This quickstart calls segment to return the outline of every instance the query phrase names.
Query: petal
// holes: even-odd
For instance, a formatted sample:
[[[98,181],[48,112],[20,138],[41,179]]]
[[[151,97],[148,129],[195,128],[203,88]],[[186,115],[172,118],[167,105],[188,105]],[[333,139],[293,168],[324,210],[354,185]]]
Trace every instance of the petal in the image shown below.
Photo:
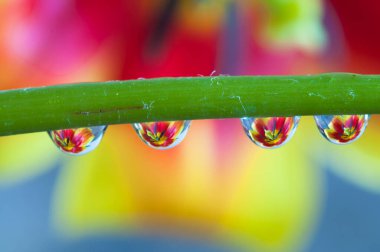
[[[90,143],[94,138],[94,134],[93,134],[91,129],[89,128],[80,128],[76,129],[72,139],[73,144],[78,147],[84,147]]]
[[[291,130],[294,126],[294,118],[292,117],[287,117],[283,125],[282,130],[283,135],[286,137],[288,136]]]
[[[276,124],[275,125],[276,127],[274,128],[278,131],[283,131],[284,127],[284,124],[287,119],[286,117],[275,117]]]
[[[344,127],[347,128],[351,128],[354,124],[354,119],[355,115],[351,115],[349,116],[345,116],[341,117],[343,118],[342,120],[344,124],[343,128]]]
[[[181,133],[181,131],[183,128],[184,121],[177,121],[170,123],[170,124],[165,132],[165,136],[169,139],[173,139],[176,138],[177,135]]]
[[[264,128],[273,132],[275,131],[277,123],[277,117],[271,117],[269,118],[265,118],[263,119],[264,123]]]
[[[153,132],[151,133],[155,132],[154,125],[153,123],[141,123],[139,124],[138,124],[141,128],[142,131],[146,133],[147,132]]]
[[[255,140],[265,145],[266,146],[268,146],[268,143],[267,143],[265,135],[264,136],[252,130],[250,132],[249,130],[250,137]]]
[[[329,129],[330,128],[334,130],[339,134],[343,134],[344,132],[343,127],[344,129],[344,123],[342,122],[342,118],[340,116],[336,116],[336,118],[335,116],[329,125]]]
[[[171,126],[172,122],[168,122],[164,121],[166,122],[157,122],[153,123],[155,124],[155,133],[161,133],[161,134],[166,132],[169,128]]]
[[[111,128],[107,131],[108,137],[103,139],[102,144],[98,146],[95,156],[93,153],[73,159],[66,163],[63,168],[57,182],[53,204],[53,216],[56,227],[62,232],[70,236],[78,235],[84,232],[94,232],[94,230],[99,230],[123,228],[123,230],[136,214],[132,204],[133,197],[129,187],[135,183],[130,180],[131,176],[127,176],[125,170],[132,166],[126,164],[123,158],[127,155],[129,162],[134,162],[135,152],[135,147],[127,144],[121,145],[123,152],[117,151],[113,147],[123,133],[122,131],[116,131]]]
[[[302,251],[293,247],[300,237],[308,236],[318,215],[319,206],[321,197],[320,192],[321,170],[313,166],[308,157],[309,155],[304,153],[308,148],[301,149],[298,147],[304,145],[304,140],[309,134],[310,128],[301,127],[292,142],[285,148],[278,149],[274,152],[257,148],[257,155],[252,155],[252,151],[246,147],[244,143],[239,143],[239,151],[245,165],[232,167],[240,169],[239,175],[233,182],[230,193],[231,197],[225,204],[227,210],[223,221],[226,233],[232,237],[254,243],[256,248],[251,251]]]
[[[352,127],[357,128],[357,127],[359,123],[360,119],[358,115],[354,115],[352,119]]]
[[[191,138],[178,148],[164,153],[138,146],[128,141],[133,133],[128,131],[122,126],[112,127],[96,155],[88,155],[67,164],[60,177],[54,200],[54,216],[59,229],[69,235],[83,234],[90,232],[118,229],[131,230],[154,227],[159,229],[160,234],[174,230],[190,230],[186,235],[200,235],[207,237],[209,233],[203,231],[205,227],[221,233],[221,239],[236,240],[250,248],[255,247],[261,252],[276,248],[289,248],[284,251],[298,251],[292,247],[308,234],[313,225],[315,216],[319,208],[318,180],[320,171],[309,164],[306,155],[300,155],[298,145],[291,145],[274,153],[263,150],[252,155],[252,147],[243,136],[236,139],[230,144],[240,149],[230,150],[231,155],[221,157],[222,161],[216,158],[215,147],[219,142],[219,138],[213,139],[213,124],[204,122],[194,122]],[[140,158],[145,154],[150,158]],[[122,148],[124,152],[116,151]]]
[[[0,137],[0,184],[9,184],[32,178],[38,174],[39,174],[54,166],[58,159],[59,152],[55,150],[53,145],[46,133],[34,133],[32,134],[27,134],[4,137]]]
[[[329,138],[334,139],[340,142],[348,142],[346,141],[342,138],[342,134],[339,133],[331,129],[327,129],[326,131],[325,129],[325,133]]]
[[[265,129],[267,129],[267,127],[264,120],[260,118],[259,119],[255,119],[253,123],[252,121],[252,127],[253,125],[252,129],[255,131],[253,132],[257,132],[257,134],[263,137],[265,137]],[[255,134],[256,136],[256,133]]]
[[[380,194],[380,168],[379,170],[380,157],[378,154],[377,142],[373,140],[380,138],[379,128],[375,126],[373,127],[369,126],[366,130],[365,134],[362,135],[359,140],[353,144],[347,145],[343,148],[338,148],[334,145],[328,144],[323,144],[323,142],[315,142],[313,153],[313,155],[323,157],[319,162],[323,162],[326,167],[328,167],[338,175],[347,180],[367,190]],[[378,115],[371,118],[373,125],[379,124],[380,121]],[[354,136],[356,136],[361,132],[357,131]]]

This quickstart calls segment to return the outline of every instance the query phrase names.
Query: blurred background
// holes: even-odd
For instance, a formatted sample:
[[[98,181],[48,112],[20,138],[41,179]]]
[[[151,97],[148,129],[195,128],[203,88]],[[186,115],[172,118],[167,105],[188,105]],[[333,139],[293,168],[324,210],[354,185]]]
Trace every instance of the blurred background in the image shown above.
[[[357,142],[347,146],[335,146],[320,137],[312,117],[303,117],[292,140],[279,150],[262,150],[246,138],[238,119],[193,121],[187,136],[178,147],[165,151],[152,150],[142,143],[130,125],[117,125],[109,127],[102,142],[96,150],[82,157],[71,157],[58,152],[46,133],[0,137],[0,251],[288,251],[380,251],[380,217],[380,162],[376,142],[380,137],[378,116],[372,116],[366,132]],[[192,76],[218,74],[241,75],[268,75],[310,74],[339,71],[377,74],[380,68],[380,2],[376,0],[239,0],[91,0],[50,1],[46,0],[0,0],[0,90],[74,82],[145,78],[168,76]]]

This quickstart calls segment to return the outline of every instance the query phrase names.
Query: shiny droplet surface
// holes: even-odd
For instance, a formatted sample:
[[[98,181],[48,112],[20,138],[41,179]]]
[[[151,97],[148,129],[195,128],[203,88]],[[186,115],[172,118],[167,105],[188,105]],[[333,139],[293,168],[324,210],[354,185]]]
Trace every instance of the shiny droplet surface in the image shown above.
[[[138,123],[132,124],[135,130],[144,143],[153,148],[163,150],[172,148],[179,144],[183,140],[187,133],[190,125],[191,121],[187,120],[185,121],[168,121],[156,122]]]
[[[273,117],[261,118],[249,117],[241,118],[242,125],[248,137],[257,145],[264,148],[269,148],[271,149],[279,147],[285,144],[292,137],[295,132],[300,119],[299,115],[294,117]]]
[[[352,142],[356,140],[363,134],[368,123],[369,115],[317,115],[319,116],[314,116],[317,126],[321,134],[329,141],[335,144],[347,144]]]
[[[95,149],[99,144],[103,136],[107,126],[95,126],[93,127],[76,128],[68,129],[47,131],[50,137],[54,143],[62,152],[73,155],[82,155],[87,153]]]

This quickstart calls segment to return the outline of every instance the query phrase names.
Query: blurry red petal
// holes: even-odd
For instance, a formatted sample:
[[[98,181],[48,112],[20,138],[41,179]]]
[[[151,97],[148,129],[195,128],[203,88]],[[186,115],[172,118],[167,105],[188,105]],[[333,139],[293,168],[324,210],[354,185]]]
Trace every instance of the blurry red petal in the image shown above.
[[[342,134],[344,133],[344,125],[342,121],[341,121],[339,117],[334,117],[334,118],[331,123],[332,123],[332,127],[337,133],[341,135]]]
[[[283,129],[284,124],[286,119],[288,118],[285,117],[276,117],[274,118],[276,123],[275,124],[275,130],[280,131],[284,130]]]
[[[171,122],[156,122],[155,125],[155,133],[161,133],[161,134],[166,132],[168,130],[170,123]]]
[[[256,129],[257,133],[262,136],[265,136],[265,129],[267,128],[263,119],[255,119],[254,123],[253,121],[254,127],[252,128]]]

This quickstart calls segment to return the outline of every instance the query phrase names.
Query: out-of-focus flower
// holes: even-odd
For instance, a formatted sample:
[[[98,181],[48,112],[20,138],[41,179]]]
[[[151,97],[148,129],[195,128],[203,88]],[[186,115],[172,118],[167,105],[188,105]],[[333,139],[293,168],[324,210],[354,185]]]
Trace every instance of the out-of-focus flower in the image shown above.
[[[53,216],[59,230],[71,235],[120,230],[127,228],[150,230],[161,232],[190,235],[210,236],[263,250],[294,251],[307,240],[318,216],[321,201],[320,184],[322,177],[310,156],[318,153],[331,160],[338,160],[336,151],[322,143],[317,145],[315,153],[304,147],[306,142],[321,142],[319,137],[313,135],[310,128],[300,127],[292,142],[275,152],[255,149],[241,132],[240,124],[231,121],[215,122],[194,122],[188,140],[173,150],[161,152],[145,148],[132,129],[124,126],[112,126],[100,147],[89,155],[66,160],[57,184],[53,205]],[[96,1],[72,0],[61,3],[45,0],[21,0],[6,2],[0,36],[0,55],[10,63],[0,70],[4,87],[67,82],[136,78],[141,77],[209,75],[217,66],[221,51],[218,42],[224,27],[229,4],[233,3],[239,5],[239,21],[253,20],[248,11],[249,1],[121,1]],[[299,55],[278,55],[270,51],[274,48],[280,51],[292,48],[315,52],[323,47],[324,33],[322,25],[322,1],[289,0],[285,1],[259,1],[271,11],[263,11],[267,16],[257,25],[264,24],[258,32],[243,25],[243,38],[260,38],[262,47],[256,48],[249,44],[232,50],[243,50],[243,65],[252,67],[247,73],[258,73],[260,68],[272,73],[292,67],[296,61],[308,62]],[[18,176],[40,172],[47,169],[43,161],[47,153],[53,153],[49,139],[37,135],[2,138],[0,144],[0,167],[15,165],[16,169],[0,170],[0,175],[14,173],[13,180]],[[380,174],[373,169],[369,172],[353,170],[352,175],[342,168],[341,173],[362,184],[380,190],[375,180],[366,174]],[[279,133],[267,132],[274,139],[283,139]],[[31,141],[40,148],[31,149],[25,143]],[[352,161],[352,155],[346,153],[344,162]],[[151,136],[159,137],[153,129]],[[39,166],[28,166],[31,161]],[[305,68],[297,68],[299,74]],[[372,143],[367,149],[374,150]],[[167,140],[171,134],[164,133]],[[51,158],[49,165],[57,159]],[[310,60],[312,66],[318,64]],[[18,145],[25,147],[19,151]]]
[[[284,50],[299,50],[308,53],[317,53],[322,51],[326,42],[326,34],[322,23],[323,7],[321,1],[317,0],[304,1],[304,0],[270,0],[266,1],[259,1],[256,5],[262,14],[258,13],[261,19],[261,26],[256,28],[260,29],[262,46],[269,47],[273,50],[283,51]]]
[[[380,52],[379,48],[380,40],[380,33],[378,29],[374,29],[374,24],[379,23],[379,18],[378,11],[380,8],[380,2],[376,0],[367,0],[360,5],[348,4],[340,0],[331,0],[327,2],[334,7],[332,12],[336,13],[336,19],[340,21],[343,25],[341,26],[335,26],[331,33],[335,40],[338,39],[344,39],[344,47],[336,47],[334,48],[338,54],[343,54],[345,70],[349,72],[355,72],[372,74],[378,72],[380,68]],[[337,37],[337,35],[344,36],[344,38]],[[352,18],[353,16],[359,17],[361,18]]]
[[[186,141],[175,149],[159,152],[145,147],[131,129],[124,126],[112,126],[100,146],[93,153],[66,161],[58,180],[53,205],[53,218],[59,230],[68,235],[85,235],[89,233],[123,230],[133,227],[140,227],[147,232],[159,229],[160,233],[170,233],[174,230],[175,235],[188,235],[226,239],[233,244],[237,240],[240,245],[262,249],[293,250],[298,247],[313,226],[320,200],[318,188],[319,182],[317,172],[307,159],[298,153],[299,138],[270,156],[263,150],[254,149],[242,132],[238,121],[212,122],[192,122],[192,129]],[[2,25],[7,38],[3,37],[1,49],[16,74],[7,77],[8,83],[20,86],[34,83],[38,85],[67,82],[138,78],[143,77],[208,75],[218,67],[220,54],[219,40],[227,22],[225,14],[232,3],[240,7],[235,10],[246,9],[248,1],[154,1],[147,0],[135,1],[95,1],[73,0],[58,4],[44,0],[20,0],[8,4],[10,9],[23,11],[7,11],[5,20],[13,20]],[[240,48],[248,60],[243,62],[248,66],[253,66],[253,62],[262,62],[246,53],[252,41],[248,39],[248,45]],[[251,13],[242,12],[238,19],[249,20]],[[252,39],[251,28],[238,31]],[[274,61],[270,59],[272,72],[283,64],[272,65]],[[47,149],[51,144],[42,139]],[[260,51],[260,58],[267,53]],[[7,139],[0,139],[6,146]]]

